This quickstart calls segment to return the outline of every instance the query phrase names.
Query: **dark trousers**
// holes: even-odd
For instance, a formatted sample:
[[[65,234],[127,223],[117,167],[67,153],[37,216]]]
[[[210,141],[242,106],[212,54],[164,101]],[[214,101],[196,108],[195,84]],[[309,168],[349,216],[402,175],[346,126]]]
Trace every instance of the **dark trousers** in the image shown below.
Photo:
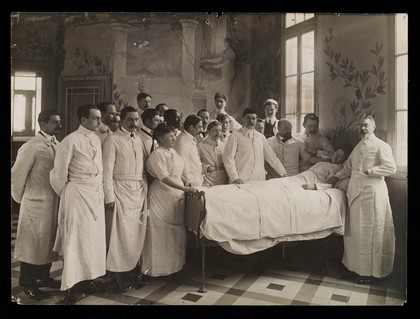
[[[110,240],[111,231],[112,227],[113,217],[114,212],[109,210],[105,209],[105,217],[106,235],[106,253],[108,253]]]
[[[52,263],[41,265],[37,265],[21,262],[20,265],[20,269],[19,286],[26,287],[36,287],[36,279],[40,279],[47,280],[50,276],[50,271]]]

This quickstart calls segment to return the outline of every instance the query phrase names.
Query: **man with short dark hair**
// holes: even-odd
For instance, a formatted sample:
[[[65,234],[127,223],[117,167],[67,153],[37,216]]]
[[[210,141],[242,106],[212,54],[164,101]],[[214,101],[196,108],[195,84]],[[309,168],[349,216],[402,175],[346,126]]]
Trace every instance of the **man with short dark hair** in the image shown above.
[[[248,107],[243,113],[243,127],[237,131],[233,132],[229,137],[225,145],[223,156],[224,165],[228,174],[230,183],[241,184],[247,181],[260,181],[265,180],[266,176],[264,165],[264,160],[282,177],[287,175],[286,170],[268,143],[263,134],[255,131],[255,126],[257,119],[257,113]]]
[[[148,93],[144,92],[140,92],[137,96],[136,100],[137,100],[139,116],[142,112],[147,109],[150,108],[152,96]]]
[[[76,304],[76,288],[89,293],[98,292],[98,287],[94,284],[93,279],[104,275],[106,271],[106,247],[104,206],[103,173],[102,151],[100,139],[95,133],[101,123],[101,113],[96,106],[88,104],[80,106],[77,110],[77,116],[81,125],[76,131],[66,136],[58,146],[54,163],[54,167],[50,173],[50,182],[53,189],[60,198],[57,235],[53,250],[63,255],[63,266],[61,290],[66,290],[64,302],[70,304]]]
[[[264,122],[263,133],[264,135],[267,139],[276,135],[276,131],[278,123],[278,119],[276,118],[276,114],[278,111],[278,102],[273,99],[269,99],[265,101],[264,106],[265,117]]]
[[[202,186],[203,182],[204,167],[201,162],[197,145],[196,137],[202,130],[202,121],[200,117],[194,114],[189,116],[185,119],[184,126],[184,131],[181,132],[174,143],[174,150],[184,159],[184,169],[182,174],[182,178],[186,186]]]
[[[158,146],[157,141],[153,137],[153,132],[156,128],[160,121],[160,116],[157,110],[153,109],[147,109],[141,114],[141,118],[143,123],[143,125],[138,132],[139,136],[143,142],[144,146],[144,153],[143,155],[144,163],[146,163],[147,159],[152,151]]]
[[[15,259],[20,261],[19,285],[24,288],[24,292],[32,298],[41,299],[50,296],[45,292],[41,291],[38,287],[49,287],[59,289],[60,283],[49,277],[52,262],[58,260],[58,255],[53,250],[57,226],[58,197],[49,183],[49,173],[53,168],[56,149],[59,143],[56,139],[62,128],[60,116],[53,110],[46,110],[39,113],[38,120],[41,129],[35,136],[21,146],[11,172],[11,194],[14,200],[20,204],[19,217],[14,255]]]
[[[164,103],[160,103],[156,105],[155,110],[159,113],[160,117],[160,123],[163,123],[164,121],[164,115],[167,109],[168,111],[169,107]]]
[[[147,190],[144,177],[143,143],[137,132],[139,117],[138,112],[132,106],[126,106],[121,110],[122,127],[107,139],[103,145],[104,175],[105,210],[111,212],[112,216],[109,245],[106,263],[107,270],[111,272],[111,282],[116,293],[126,292],[125,278],[126,272],[133,270],[138,264],[143,247],[146,227],[146,215],[143,211]],[[146,109],[142,115],[149,111],[157,113],[154,109]]]
[[[197,115],[201,118],[203,127],[201,132],[196,136],[197,143],[199,143],[203,142],[206,138],[208,133],[207,130],[207,126],[210,120],[210,116],[209,112],[205,109],[200,109],[197,113]]]
[[[165,122],[170,126],[172,126],[175,130],[175,136],[178,137],[180,133],[181,133],[183,129],[182,116],[176,109],[167,109],[169,110],[165,111],[164,118]]]
[[[113,133],[111,127],[116,127],[117,125],[117,113],[118,115],[117,109],[115,104],[110,102],[102,102],[97,105],[98,108],[101,112],[101,124],[98,128],[98,130],[94,132],[100,137],[102,146],[107,137]]]
[[[307,159],[300,159],[300,173],[308,169],[313,165],[320,161],[330,161],[332,156],[335,152],[334,148],[328,138],[324,136],[319,133],[319,119],[317,115],[313,113],[309,113],[305,115],[303,123],[304,131],[296,134],[296,136],[302,139],[305,143],[307,152],[311,154],[311,157]]]

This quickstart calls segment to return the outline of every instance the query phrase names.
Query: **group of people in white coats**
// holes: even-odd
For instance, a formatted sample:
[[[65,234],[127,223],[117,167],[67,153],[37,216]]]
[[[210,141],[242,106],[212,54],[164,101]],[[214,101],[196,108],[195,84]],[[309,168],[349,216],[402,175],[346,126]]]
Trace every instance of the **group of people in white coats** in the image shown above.
[[[49,295],[38,287],[59,288],[66,291],[64,302],[69,305],[77,302],[77,291],[95,292],[99,289],[93,279],[109,274],[114,292],[125,292],[124,275],[138,266],[144,276],[164,276],[183,270],[186,254],[186,232],[183,222],[184,193],[197,191],[196,187],[234,183],[238,184],[267,179],[267,166],[278,177],[285,177],[302,171],[301,162],[313,165],[319,162],[331,162],[334,152],[318,132],[319,120],[314,113],[305,117],[303,138],[291,137],[291,123],[285,119],[270,121],[262,133],[255,130],[258,114],[251,108],[243,110],[242,126],[225,112],[227,97],[217,92],[215,98],[216,111],[210,113],[205,110],[187,116],[183,124],[181,114],[175,109],[165,109],[163,115],[153,108],[137,109],[128,105],[120,111],[121,125],[115,130],[108,130],[116,112],[114,103],[106,103],[99,108],[93,105],[81,105],[76,112],[81,126],[59,143],[53,136],[59,134],[61,127],[60,115],[53,111],[42,111],[39,116],[40,132],[20,148],[12,170],[12,197],[21,204],[15,252],[15,258],[21,262],[20,284],[31,297],[41,299]],[[351,179],[347,188],[350,210],[350,218],[344,238],[345,250],[343,261],[345,266],[367,280],[372,276],[380,278],[389,275],[392,270],[395,239],[390,205],[384,177],[395,173],[395,164],[390,146],[374,136],[375,122],[372,117],[363,117],[358,125],[362,140],[344,163],[343,168],[326,182],[334,186],[347,177]],[[57,260],[59,254],[63,256],[63,271],[60,283],[50,277],[49,270],[53,261]],[[267,108],[277,110],[277,102],[271,99],[266,102]],[[106,119],[108,126],[100,121]],[[283,143],[277,148],[274,143]]]

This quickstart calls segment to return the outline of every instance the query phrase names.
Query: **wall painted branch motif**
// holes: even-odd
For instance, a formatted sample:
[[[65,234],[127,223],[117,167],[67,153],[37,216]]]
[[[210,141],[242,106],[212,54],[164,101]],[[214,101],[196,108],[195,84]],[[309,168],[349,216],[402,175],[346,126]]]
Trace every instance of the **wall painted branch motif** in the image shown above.
[[[344,83],[343,87],[353,89],[355,98],[349,104],[345,104],[340,107],[340,113],[344,118],[344,131],[350,127],[363,115],[374,115],[371,110],[372,102],[379,94],[385,95],[385,83],[387,78],[383,69],[384,63],[384,58],[381,53],[383,45],[376,43],[375,48],[369,51],[375,56],[375,62],[370,69],[357,69],[353,62],[347,57],[343,58],[341,52],[334,51],[331,45],[333,38],[333,29],[329,29],[329,35],[325,37],[324,41],[327,45],[324,51],[328,58],[326,63],[329,68],[331,81],[341,78]],[[347,113],[350,113],[350,118],[347,118]],[[349,112],[345,111],[349,108]]]

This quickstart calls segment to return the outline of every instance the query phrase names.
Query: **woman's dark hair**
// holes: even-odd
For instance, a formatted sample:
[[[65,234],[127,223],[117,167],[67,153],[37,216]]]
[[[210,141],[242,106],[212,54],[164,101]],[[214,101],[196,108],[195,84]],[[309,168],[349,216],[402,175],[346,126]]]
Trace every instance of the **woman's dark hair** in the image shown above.
[[[214,98],[214,100],[221,98],[225,100],[226,103],[228,99],[227,96],[226,97],[223,93],[217,92],[216,91]]]
[[[158,140],[163,136],[171,132],[175,132],[175,128],[171,126],[166,123],[160,123],[156,128],[153,132],[153,138],[156,140]]]

